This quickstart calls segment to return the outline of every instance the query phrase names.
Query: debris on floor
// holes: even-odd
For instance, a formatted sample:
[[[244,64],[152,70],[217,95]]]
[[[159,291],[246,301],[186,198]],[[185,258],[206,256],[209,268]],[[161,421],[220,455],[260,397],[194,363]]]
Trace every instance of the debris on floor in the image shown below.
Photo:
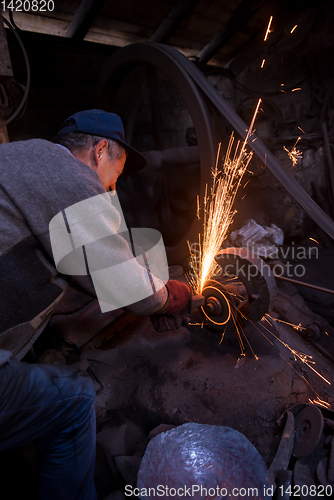
[[[53,328],[49,331],[47,348],[38,354],[37,362],[72,364],[86,371],[91,377],[96,388],[97,454],[95,479],[99,500],[123,500],[126,485],[136,486],[138,472],[148,443],[161,433],[189,423],[228,427],[242,433],[255,447],[269,469],[278,450],[284,426],[282,416],[288,409],[310,405],[317,410],[319,405],[334,406],[334,395],[331,384],[334,379],[334,348],[333,339],[334,329],[326,320],[309,309],[296,287],[290,283],[281,282],[279,286],[273,310],[258,322],[245,321],[239,337],[235,328],[225,332],[194,325],[162,333],[155,332],[150,319],[122,313],[111,324],[92,335],[85,336],[86,343],[74,342]],[[318,459],[312,459],[312,453],[307,457],[294,458],[293,473],[296,481],[309,470],[317,485],[323,476],[331,484],[331,446],[329,437],[332,433],[330,418],[324,415],[324,434],[319,442],[322,452],[316,451]],[[241,356],[240,341],[244,344],[245,355]],[[80,326],[76,325],[76,336],[80,338]],[[94,307],[91,303],[90,307],[94,318]]]

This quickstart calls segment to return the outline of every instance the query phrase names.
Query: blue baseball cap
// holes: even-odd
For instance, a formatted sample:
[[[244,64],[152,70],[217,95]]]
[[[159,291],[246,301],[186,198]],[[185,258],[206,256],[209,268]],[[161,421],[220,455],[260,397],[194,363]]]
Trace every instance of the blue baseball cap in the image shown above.
[[[118,115],[101,110],[94,109],[92,110],[87,110],[76,113],[65,120],[58,131],[58,135],[63,133],[74,132],[78,132],[113,139],[122,145],[128,154],[123,172],[126,176],[134,173],[146,166],[147,160],[137,151],[127,144],[125,142],[125,136],[124,127],[121,119]]]

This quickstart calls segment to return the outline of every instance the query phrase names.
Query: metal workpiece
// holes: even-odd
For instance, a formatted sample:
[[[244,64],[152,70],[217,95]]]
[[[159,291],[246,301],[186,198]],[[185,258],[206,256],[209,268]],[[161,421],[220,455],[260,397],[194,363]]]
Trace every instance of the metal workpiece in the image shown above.
[[[218,281],[213,279],[206,282],[202,293],[206,303],[201,308],[201,313],[206,324],[218,330],[225,330],[231,326],[233,326],[236,320],[237,310],[235,302],[232,295],[223,287],[225,286]]]
[[[275,456],[272,463],[269,468],[267,476],[269,485],[276,489],[276,481],[278,473],[282,471],[287,469],[289,464],[293,448],[294,443],[295,429],[295,420],[293,414],[289,411],[287,411],[286,421],[279,445]]]
[[[195,308],[201,307],[205,305],[205,298],[203,295],[197,294],[198,295],[193,295],[191,298],[190,307],[192,311]]]
[[[272,309],[274,300],[276,296],[276,282],[273,274],[269,266],[257,255],[243,248],[227,248],[218,252],[215,258],[217,262],[226,276],[236,276],[244,285],[246,289],[248,297],[248,306],[245,314],[248,319],[255,321],[259,320]]]
[[[283,493],[287,492],[292,496],[292,491],[299,492],[300,496],[308,500],[318,497],[316,493],[327,498],[332,496],[334,489],[334,410],[313,404],[300,403],[290,408],[278,421],[281,426],[285,420],[285,425],[276,455],[268,471],[269,484],[276,486],[279,491],[275,498],[285,498]],[[289,481],[292,470],[293,474],[292,487],[280,483],[281,479]],[[282,473],[284,471],[290,474]]]
[[[324,424],[323,416],[319,408],[313,405],[308,405],[300,411],[295,417],[295,440],[292,454],[294,457],[299,458],[308,456],[316,447],[319,443],[322,435]]]
[[[203,298],[205,303],[200,305],[200,310],[204,323],[220,331],[229,329],[245,318],[255,321],[259,320],[271,310],[276,293],[276,283],[271,269],[260,257],[245,249],[239,248],[229,248],[220,251],[216,256],[217,263],[221,266],[222,276],[208,280],[205,284],[201,296],[196,296],[198,301]],[[191,308],[196,307],[194,298]]]

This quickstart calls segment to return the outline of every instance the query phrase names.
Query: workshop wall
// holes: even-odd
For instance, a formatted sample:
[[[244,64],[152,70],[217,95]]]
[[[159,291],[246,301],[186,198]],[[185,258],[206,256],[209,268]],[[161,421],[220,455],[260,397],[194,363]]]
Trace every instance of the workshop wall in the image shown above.
[[[313,199],[329,214],[333,216],[332,196],[324,142],[324,124],[327,130],[329,141],[334,141],[334,72],[332,63],[334,40],[333,32],[329,28],[333,13],[333,6],[308,6],[295,17],[273,25],[268,45],[263,41],[251,44],[222,71],[212,71],[208,77],[211,82],[248,125],[251,121],[258,99],[262,99],[261,108],[255,124],[256,134],[281,163]],[[240,227],[247,218],[253,218],[260,224],[274,223],[282,228],[286,237],[297,238],[309,233],[316,226],[263,163],[254,157],[244,181],[250,180],[246,188],[240,191],[236,203],[238,211],[233,228]],[[288,152],[294,149],[298,151],[295,166]]]
[[[24,111],[19,119],[14,120],[8,127],[9,136],[11,141],[22,140],[39,137],[50,140],[55,134],[59,125],[70,115],[80,110],[91,108],[94,104],[95,92],[95,81],[101,67],[105,61],[116,49],[109,46],[103,46],[91,43],[74,43],[66,39],[26,32],[21,32],[20,35],[27,51],[31,69],[31,84],[28,101]],[[8,34],[8,42],[14,69],[14,78],[20,83],[25,84],[26,80],[25,66],[21,51],[10,33]],[[11,98],[14,107],[20,99],[21,94],[16,91]]]
[[[327,212],[331,214],[329,183],[321,124],[326,123],[330,140],[334,139],[334,105],[332,92],[334,85],[333,69],[331,64],[334,36],[326,25],[330,16],[319,16],[310,8],[301,14],[297,29],[291,35],[288,25],[283,35],[265,52],[255,51],[243,65],[232,60],[232,70],[238,74],[232,78],[229,68],[210,68],[208,79],[248,124],[258,100],[262,96],[261,110],[256,123],[256,133],[297,181]],[[22,32],[21,36],[30,60],[32,79],[28,103],[20,119],[12,121],[8,128],[11,141],[40,137],[51,140],[60,124],[71,113],[100,105],[97,88],[105,63],[118,48],[85,42],[75,43],[66,39],[31,33]],[[145,151],[174,148],[197,144],[197,140],[190,115],[180,94],[170,80],[160,71],[139,67],[128,75],[116,92],[113,105],[106,99],[105,108],[120,113],[126,126],[127,138],[138,150]],[[237,212],[232,230],[243,225],[248,219],[253,218],[260,224],[275,224],[282,228],[286,237],[299,238],[311,232],[316,226],[260,160],[255,155],[245,176],[245,182],[250,181],[245,188],[240,190],[236,202]],[[24,85],[25,79],[24,61],[13,37],[9,33],[8,40],[16,80]],[[10,105],[4,118],[17,106],[23,91],[14,83],[10,89]],[[301,152],[294,166],[286,150],[291,151],[294,146]],[[152,108],[154,100],[158,101],[158,112]]]

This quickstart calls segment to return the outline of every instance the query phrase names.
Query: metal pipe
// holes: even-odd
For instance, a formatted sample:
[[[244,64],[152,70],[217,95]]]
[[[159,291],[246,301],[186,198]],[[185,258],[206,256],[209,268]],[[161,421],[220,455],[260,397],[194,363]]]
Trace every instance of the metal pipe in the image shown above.
[[[314,285],[303,282],[289,278],[281,276],[274,274],[274,277],[277,279],[281,279],[281,280],[290,282],[295,284],[300,285],[314,289],[322,292],[329,293],[334,295],[334,290],[332,290]]]

